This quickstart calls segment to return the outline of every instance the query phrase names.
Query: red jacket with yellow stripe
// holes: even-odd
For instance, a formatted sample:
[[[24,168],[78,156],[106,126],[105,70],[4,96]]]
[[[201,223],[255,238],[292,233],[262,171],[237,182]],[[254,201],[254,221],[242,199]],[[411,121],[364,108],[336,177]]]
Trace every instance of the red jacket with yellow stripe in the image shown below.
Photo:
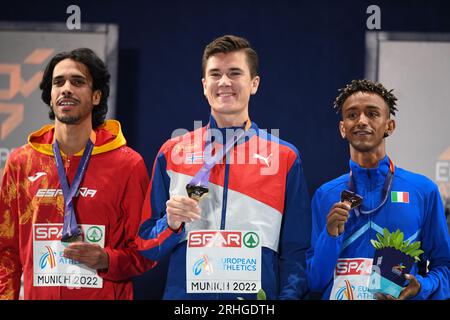
[[[93,242],[103,240],[105,250],[109,257],[109,268],[91,276],[72,275],[70,279],[67,275],[60,272],[63,265],[72,263],[62,257],[60,245],[60,232],[63,222],[64,202],[52,149],[54,126],[45,126],[29,136],[28,143],[12,152],[5,167],[0,196],[0,299],[18,299],[23,272],[24,299],[133,299],[133,291],[131,278],[142,273],[154,265],[154,262],[144,259],[137,251],[133,240],[138,228],[141,207],[148,184],[148,174],[142,157],[127,145],[118,121],[109,120],[95,130],[95,145],[86,172],[74,201],[74,205],[78,224],[97,227]],[[73,179],[82,155],[83,150],[73,156],[62,155],[70,185]],[[104,283],[100,288],[96,287],[100,282]],[[84,234],[85,242],[89,235]]]
[[[203,165],[203,152],[205,145],[205,127],[167,141],[161,148],[154,163],[152,179],[144,203],[141,226],[136,242],[142,254],[152,260],[158,260],[166,255],[171,254],[164,299],[236,299],[236,294],[188,294],[186,288],[186,241],[188,232],[196,230],[258,230],[261,236],[262,252],[262,286],[269,299],[292,299],[304,297],[307,291],[305,268],[305,253],[309,246],[311,222],[309,199],[299,153],[295,147],[259,129],[253,122],[250,128],[226,156],[228,160],[216,164],[211,170],[209,182],[209,194],[199,204],[202,210],[202,220],[186,224],[177,235],[168,228],[166,216],[166,201],[173,195],[187,195],[186,186]],[[218,129],[214,119],[210,116],[210,128]],[[248,299],[256,298],[256,295],[237,294]],[[220,148],[225,142],[216,140]],[[225,139],[226,135],[222,128],[222,132]]]

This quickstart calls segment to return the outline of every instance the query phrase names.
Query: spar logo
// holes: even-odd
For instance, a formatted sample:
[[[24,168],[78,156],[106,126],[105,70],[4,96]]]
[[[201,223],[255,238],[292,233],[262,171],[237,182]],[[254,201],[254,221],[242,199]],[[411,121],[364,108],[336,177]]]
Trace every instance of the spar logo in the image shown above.
[[[336,297],[335,295],[336,300],[355,300],[355,286],[351,285],[350,281],[349,280],[345,280],[344,283],[345,284],[343,287],[339,288],[337,292],[336,293]]]
[[[62,236],[62,225],[45,226],[41,226],[35,225],[35,234],[34,232],[35,237],[35,241],[53,241],[60,240]]]
[[[61,240],[62,236],[62,223],[61,225],[55,224],[57,225],[34,225],[34,240],[37,241],[57,241]],[[82,241],[84,241],[84,234],[82,234]]]
[[[245,246],[249,248],[253,248],[257,247],[260,241],[259,236],[254,232],[248,232],[244,235],[243,240],[243,242]]]
[[[204,271],[209,275],[213,273],[213,267],[209,260],[207,255],[202,255],[194,264],[192,270],[195,276],[198,276]]]
[[[194,231],[189,233],[188,238],[188,247],[231,247],[240,248],[242,245],[242,233],[239,231]]]
[[[337,263],[335,272],[336,276],[359,275],[370,275],[372,268],[372,264],[367,262],[365,259],[339,259]]]
[[[50,246],[45,246],[46,249],[48,249],[44,252],[39,260],[39,266],[41,270],[42,270],[48,267],[47,266],[51,269],[55,268],[56,266],[56,257],[55,259],[56,252],[54,252]]]
[[[103,239],[103,234],[102,230],[98,227],[97,226],[93,226],[89,228],[88,228],[86,232],[86,239],[91,242],[94,243],[98,242]]]

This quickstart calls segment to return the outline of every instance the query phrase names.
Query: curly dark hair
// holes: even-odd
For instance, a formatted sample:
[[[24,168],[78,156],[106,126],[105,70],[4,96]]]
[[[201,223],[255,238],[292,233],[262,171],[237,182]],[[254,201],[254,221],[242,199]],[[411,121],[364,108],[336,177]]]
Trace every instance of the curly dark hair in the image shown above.
[[[397,99],[392,93],[393,89],[388,91],[381,83],[371,81],[366,79],[360,80],[352,80],[350,84],[347,84],[345,88],[342,88],[337,91],[341,93],[335,99],[333,107],[336,111],[336,113],[341,113],[342,109],[344,103],[348,97],[357,92],[366,92],[373,93],[377,94],[382,97],[388,106],[390,114],[395,116],[395,112],[399,110],[396,107],[396,103]]]
[[[89,48],[80,48],[67,52],[62,52],[55,55],[46,66],[40,86],[42,92],[41,97],[44,103],[48,105],[50,109],[49,114],[49,118],[54,121],[55,115],[51,106],[51,95],[53,71],[56,65],[63,60],[70,59],[84,64],[88,69],[93,80],[93,91],[100,90],[101,94],[100,103],[92,110],[92,125],[94,129],[104,123],[108,108],[107,101],[110,91],[109,83],[110,79],[110,74],[104,62]]]
[[[202,72],[203,76],[205,76],[207,60],[212,56],[219,53],[228,53],[237,51],[242,50],[245,52],[251,76],[253,78],[258,75],[259,60],[256,51],[252,48],[250,43],[247,39],[233,35],[225,35],[215,39],[205,47],[204,52],[202,58]]]

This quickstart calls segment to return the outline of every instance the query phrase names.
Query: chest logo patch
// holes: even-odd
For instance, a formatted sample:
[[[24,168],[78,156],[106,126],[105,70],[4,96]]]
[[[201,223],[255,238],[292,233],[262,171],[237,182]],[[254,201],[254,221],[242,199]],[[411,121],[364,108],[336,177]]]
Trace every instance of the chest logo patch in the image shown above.
[[[409,203],[409,192],[405,192],[393,191],[391,193],[391,202],[394,203]]]

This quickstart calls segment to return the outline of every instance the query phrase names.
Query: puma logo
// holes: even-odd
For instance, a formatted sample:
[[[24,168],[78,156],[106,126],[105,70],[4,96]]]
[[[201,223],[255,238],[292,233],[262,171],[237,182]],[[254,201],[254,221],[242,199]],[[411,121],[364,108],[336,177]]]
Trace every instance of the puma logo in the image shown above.
[[[29,181],[34,182],[41,177],[47,174],[44,172],[38,172],[33,176],[28,176]]]
[[[269,167],[269,160],[271,156],[272,158],[272,152],[269,156],[265,157],[262,156],[256,153],[254,153],[253,157],[262,161],[266,164],[267,167]]]

